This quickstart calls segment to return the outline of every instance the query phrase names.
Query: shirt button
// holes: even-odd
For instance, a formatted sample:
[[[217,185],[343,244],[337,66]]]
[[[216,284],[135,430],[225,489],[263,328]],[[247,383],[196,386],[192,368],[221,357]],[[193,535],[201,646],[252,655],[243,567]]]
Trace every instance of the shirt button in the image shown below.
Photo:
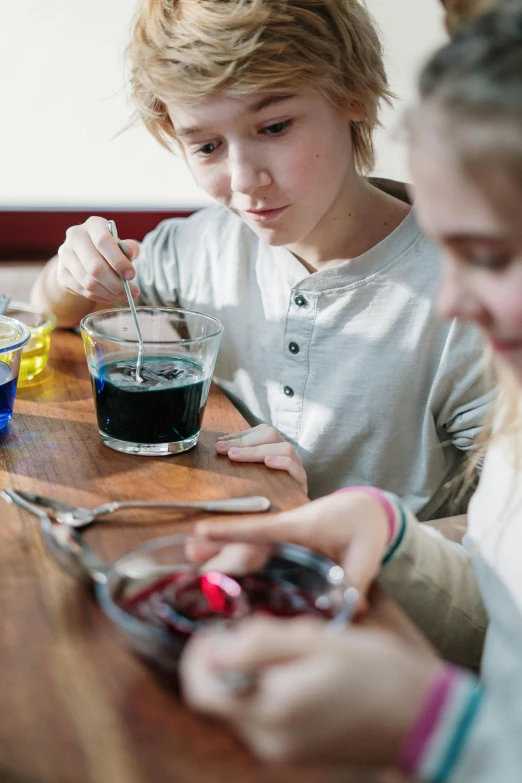
[[[297,295],[294,300],[295,304],[299,307],[302,307],[307,306],[308,302],[307,301],[302,295]]]
[[[294,395],[294,390],[289,386],[285,386],[284,389],[284,394],[288,397],[293,397]]]
[[[298,354],[300,349],[298,344],[294,342],[290,342],[288,347],[290,352],[293,354]]]

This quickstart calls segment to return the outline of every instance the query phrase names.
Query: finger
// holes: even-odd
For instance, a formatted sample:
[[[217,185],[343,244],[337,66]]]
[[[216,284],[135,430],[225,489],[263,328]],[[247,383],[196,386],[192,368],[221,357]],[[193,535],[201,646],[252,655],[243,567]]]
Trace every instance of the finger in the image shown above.
[[[108,304],[112,304],[116,298],[112,294],[101,286],[95,285],[92,291],[88,291],[78,280],[77,275],[79,272],[72,273],[67,269],[62,267],[58,272],[58,281],[67,289],[73,293],[93,301]],[[82,270],[82,274],[84,275],[83,267],[80,266]]]
[[[188,558],[193,562],[201,564],[201,572],[217,571],[231,575],[239,576],[259,570],[264,566],[271,551],[271,547],[266,545],[235,543],[228,544],[210,541],[206,539],[190,538],[185,545],[185,552]]]
[[[264,423],[254,426],[247,429],[236,433],[225,434],[219,437],[218,440],[233,439],[240,438],[246,435],[256,432],[274,432],[278,434],[274,427],[271,426]]]
[[[135,240],[131,239],[127,239],[125,240],[120,240],[120,248],[125,255],[129,261],[133,262],[139,254],[140,250],[140,243]]]
[[[227,692],[222,686],[214,668],[210,664],[210,660],[215,641],[215,636],[210,629],[195,633],[185,647],[181,656],[179,664],[179,677],[183,698],[193,709],[210,714],[222,717],[233,717],[235,709],[242,710],[243,704],[234,696],[233,692]]]
[[[111,292],[114,297],[123,296],[123,287],[120,275],[113,269],[104,256],[96,248],[88,235],[82,234],[76,238],[74,245],[74,250],[85,270],[86,279],[91,278],[103,286]]]
[[[303,617],[293,619],[258,616],[243,621],[234,628],[225,633],[221,631],[216,637],[209,659],[209,665],[215,669],[226,671],[257,671],[266,667],[303,657],[320,651],[324,645],[323,635],[326,626],[325,622],[317,618]]]
[[[347,548],[344,559],[343,567],[351,584],[355,586],[364,597],[367,593],[370,586],[379,571],[382,553],[378,552],[372,538],[368,536],[354,537]]]
[[[229,447],[228,454],[229,458],[235,461],[248,462],[263,462],[266,456],[282,456],[292,458],[296,463],[300,461],[291,445],[285,441],[274,443],[265,443],[261,445],[247,445],[243,443],[241,447],[234,445]]]
[[[233,576],[242,576],[262,569],[266,562],[271,552],[271,547],[266,545],[237,543],[232,543],[221,547],[220,551],[203,563],[200,570],[205,573],[212,571],[216,571]]]
[[[185,544],[185,554],[190,561],[196,563],[203,563],[215,556],[223,549],[224,543],[212,542],[206,539],[198,538],[190,538]]]
[[[124,298],[124,293],[123,286],[121,280],[117,278],[116,294],[114,289],[107,289],[99,280],[94,280],[89,274],[74,251],[64,245],[59,249],[59,255],[60,261],[58,271],[58,279],[68,288],[78,294],[97,301],[112,303],[119,298]],[[76,282],[74,286],[70,286],[71,280],[67,284],[61,280],[61,275],[64,270],[68,270]],[[140,293],[139,288],[131,283],[130,288],[133,297],[138,297]],[[105,261],[103,261],[104,266],[109,268]],[[115,275],[112,271],[110,275]]]
[[[196,527],[197,535],[216,541],[237,541],[253,543],[276,541],[286,541],[314,549],[339,562],[353,537],[353,530],[347,522],[346,495],[339,494],[325,497],[286,512],[254,519],[247,517],[230,522],[201,522]]]
[[[135,278],[135,271],[130,261],[120,247],[119,243],[113,236],[109,230],[108,221],[102,218],[94,217],[90,217],[85,224],[91,241],[95,248],[111,268],[117,277],[124,277],[129,280]]]
[[[287,520],[288,511],[280,514],[269,515],[267,519],[259,520],[253,520],[249,515],[229,523],[205,522],[198,523],[195,528],[196,534],[211,541],[232,541],[248,543],[266,543],[283,541],[308,546],[309,540],[305,527],[296,523],[293,519]]]
[[[307,476],[302,464],[287,456],[274,456],[272,453],[265,456],[264,462],[269,468],[279,470],[287,471],[298,484],[305,494],[307,493]]]
[[[223,436],[216,441],[216,450],[222,454],[227,454],[230,447],[243,447],[256,446],[269,443],[277,443],[283,441],[282,437],[275,428],[264,425],[260,425],[251,429],[225,436]]]

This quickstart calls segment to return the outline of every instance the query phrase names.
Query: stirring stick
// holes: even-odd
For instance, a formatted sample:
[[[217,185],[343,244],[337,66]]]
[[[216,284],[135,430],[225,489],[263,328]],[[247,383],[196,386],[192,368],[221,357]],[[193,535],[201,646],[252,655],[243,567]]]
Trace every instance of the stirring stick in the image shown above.
[[[138,355],[136,367],[136,380],[141,383],[144,380],[142,376],[143,354],[143,340],[138,320],[135,306],[128,281],[122,277],[122,280],[135,326],[138,339]],[[108,223],[109,231],[118,243],[119,246],[122,251],[126,255],[119,240],[115,221],[109,219]]]

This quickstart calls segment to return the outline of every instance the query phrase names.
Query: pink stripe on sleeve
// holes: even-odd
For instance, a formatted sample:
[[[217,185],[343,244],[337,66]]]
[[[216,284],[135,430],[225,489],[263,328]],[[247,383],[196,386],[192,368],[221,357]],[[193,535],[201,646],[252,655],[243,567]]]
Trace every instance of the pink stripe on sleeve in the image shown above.
[[[455,668],[444,663],[437,672],[433,679],[419,715],[412,725],[403,741],[398,758],[398,763],[400,770],[409,775],[414,773],[424,752],[425,746],[437,725],[442,712],[450,695],[455,678]]]
[[[374,498],[381,506],[386,514],[389,526],[388,545],[393,541],[396,531],[397,526],[396,521],[396,513],[393,504],[385,494],[380,490],[374,487],[363,485],[359,486],[355,486],[342,488],[332,494],[348,493],[357,492],[366,494]]]

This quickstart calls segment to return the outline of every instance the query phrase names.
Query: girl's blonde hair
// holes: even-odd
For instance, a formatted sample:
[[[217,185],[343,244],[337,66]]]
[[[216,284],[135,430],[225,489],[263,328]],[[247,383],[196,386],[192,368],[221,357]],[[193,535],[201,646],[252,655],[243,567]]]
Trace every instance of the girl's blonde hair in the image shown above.
[[[445,25],[451,36],[463,25],[468,23],[478,16],[490,10],[496,6],[499,0],[441,0],[446,11],[445,18]]]
[[[314,86],[333,104],[340,107],[353,103],[364,110],[365,119],[351,124],[355,162],[361,174],[369,172],[374,164],[373,130],[378,126],[378,108],[381,101],[390,102],[392,97],[384,70],[382,50],[373,20],[360,0],[142,0],[135,19],[128,53],[130,62],[132,96],[139,116],[152,135],[165,147],[170,148],[169,142],[177,140],[166,107],[166,102],[197,103],[209,95],[255,93],[286,94],[302,86]]]
[[[420,79],[421,104],[434,106],[442,119],[441,127],[457,153],[459,162],[481,190],[489,192],[492,199],[500,201],[511,188],[522,197],[522,5],[519,0],[503,0],[492,10],[461,29],[450,43],[438,52],[426,65]],[[493,361],[490,375],[498,380],[498,397],[467,472],[467,478],[471,479],[492,437],[503,436],[512,442],[510,450],[517,470],[522,470],[522,456],[520,449],[522,430],[520,386],[509,369],[501,363]]]

